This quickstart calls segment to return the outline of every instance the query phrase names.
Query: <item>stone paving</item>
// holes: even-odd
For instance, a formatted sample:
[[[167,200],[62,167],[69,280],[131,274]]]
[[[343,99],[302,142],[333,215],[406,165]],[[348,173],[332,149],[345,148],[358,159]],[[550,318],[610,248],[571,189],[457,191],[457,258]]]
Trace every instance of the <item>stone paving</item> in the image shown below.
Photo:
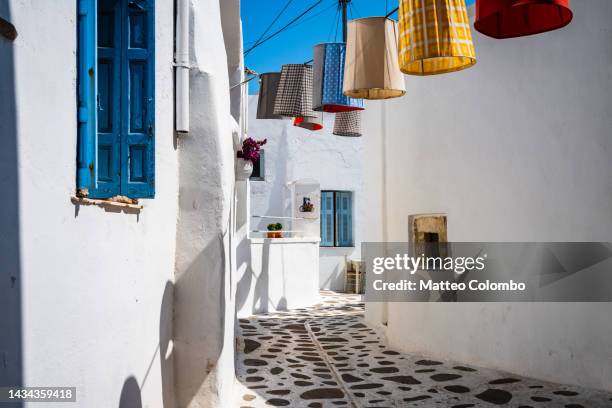
[[[612,407],[612,394],[583,388],[549,383],[498,371],[398,352],[388,347],[380,333],[364,324],[363,319],[364,306],[357,296],[322,291],[322,303],[312,308],[294,310],[287,312],[255,316],[239,321],[240,329],[236,367],[237,375],[234,407],[261,407],[280,406],[317,408],[322,407],[501,407],[531,408],[548,407],[573,408]]]

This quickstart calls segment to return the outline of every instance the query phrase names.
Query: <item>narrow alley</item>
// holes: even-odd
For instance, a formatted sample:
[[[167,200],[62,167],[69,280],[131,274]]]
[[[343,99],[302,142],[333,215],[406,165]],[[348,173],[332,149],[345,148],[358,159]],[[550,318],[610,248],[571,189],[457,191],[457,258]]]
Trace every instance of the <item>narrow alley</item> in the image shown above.
[[[612,407],[612,394],[575,387],[548,383],[493,370],[469,366],[457,363],[436,361],[422,356],[401,353],[388,347],[382,334],[363,324],[364,306],[356,295],[322,292],[323,302],[315,307],[287,312],[254,316],[248,319],[240,319],[239,353],[237,357],[237,384],[235,395],[235,407],[249,407],[280,406],[317,408],[338,406],[357,407],[447,407],[458,408],[508,406],[524,408],[533,407],[562,407],[569,408]]]

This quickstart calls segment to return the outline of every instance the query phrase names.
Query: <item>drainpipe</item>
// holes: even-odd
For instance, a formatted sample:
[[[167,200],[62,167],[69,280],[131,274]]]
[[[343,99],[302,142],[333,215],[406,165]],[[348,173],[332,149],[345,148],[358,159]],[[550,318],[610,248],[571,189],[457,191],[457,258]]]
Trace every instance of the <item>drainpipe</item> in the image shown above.
[[[175,54],[175,69],[176,99],[175,103],[176,115],[175,124],[177,133],[189,133],[189,20],[190,0],[177,0],[176,30],[175,35],[176,39]]]

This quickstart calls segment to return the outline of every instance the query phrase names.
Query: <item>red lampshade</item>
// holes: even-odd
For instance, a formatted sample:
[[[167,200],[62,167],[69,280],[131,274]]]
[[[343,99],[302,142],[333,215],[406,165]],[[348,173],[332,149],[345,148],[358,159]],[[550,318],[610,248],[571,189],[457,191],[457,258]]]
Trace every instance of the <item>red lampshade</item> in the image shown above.
[[[476,16],[474,26],[476,30],[488,36],[500,39],[531,35],[557,29],[563,27],[571,22],[573,14],[569,6],[569,0],[476,0]]]
[[[322,113],[317,111],[317,117],[295,117],[293,121],[293,125],[299,127],[313,131],[315,131],[323,129],[322,118]]]

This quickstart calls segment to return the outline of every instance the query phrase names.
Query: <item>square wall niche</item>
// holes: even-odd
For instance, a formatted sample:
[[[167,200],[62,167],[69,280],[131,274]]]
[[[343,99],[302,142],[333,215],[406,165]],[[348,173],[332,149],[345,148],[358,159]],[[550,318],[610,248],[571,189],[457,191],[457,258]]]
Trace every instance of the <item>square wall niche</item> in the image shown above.
[[[444,257],[448,256],[448,245],[447,218],[446,214],[417,214],[409,216],[409,241],[411,253],[414,255],[419,256],[423,254],[428,257]]]

